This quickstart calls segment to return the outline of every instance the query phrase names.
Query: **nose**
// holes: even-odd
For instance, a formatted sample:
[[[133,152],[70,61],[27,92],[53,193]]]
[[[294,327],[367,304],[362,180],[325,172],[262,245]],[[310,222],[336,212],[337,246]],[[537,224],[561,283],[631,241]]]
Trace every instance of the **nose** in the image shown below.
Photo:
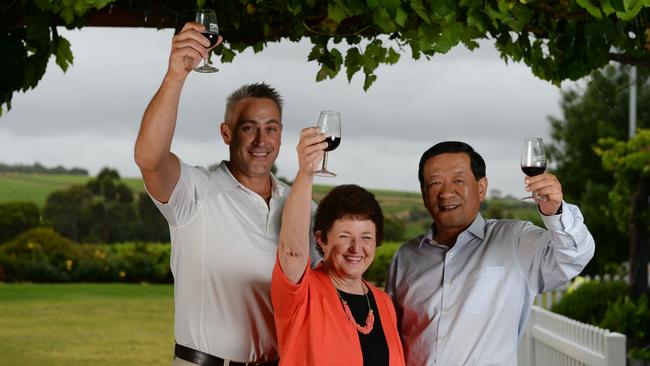
[[[456,193],[452,183],[447,182],[443,182],[438,193],[438,197],[444,198],[453,197]]]
[[[262,141],[263,133],[263,129],[261,128],[257,128],[255,132],[255,134],[253,142],[254,145],[259,145]]]
[[[348,248],[348,252],[355,254],[361,252],[361,246],[360,242],[353,238]]]

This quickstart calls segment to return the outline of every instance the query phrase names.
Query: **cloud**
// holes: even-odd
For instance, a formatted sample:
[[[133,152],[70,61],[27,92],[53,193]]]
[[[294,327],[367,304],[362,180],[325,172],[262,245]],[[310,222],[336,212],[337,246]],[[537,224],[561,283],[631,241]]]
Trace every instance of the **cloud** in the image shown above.
[[[310,48],[308,42],[273,44],[259,54],[248,51],[236,57],[233,63],[218,65],[220,72],[211,75],[191,73],[185,84],[180,105],[173,149],[188,163],[208,165],[227,157],[227,151],[219,137],[218,124],[222,121],[226,94],[247,82],[265,81],[276,87],[285,97],[283,149],[278,160],[280,174],[291,178],[297,167],[294,149],[300,129],[315,123],[321,109],[335,109],[343,114],[343,142],[331,156],[330,165],[341,177],[323,183],[353,182],[375,188],[418,190],[416,171],[420,154],[435,142],[452,139],[469,142],[486,157],[491,188],[498,188],[507,193],[521,192],[522,177],[518,164],[522,138],[530,135],[548,138],[547,115],[559,115],[560,89],[534,77],[526,65],[503,62],[489,40],[485,40],[473,53],[460,46],[446,54],[414,61],[407,52],[396,65],[379,67],[378,79],[368,92],[362,91],[363,75],[357,74],[349,84],[343,71],[336,79],[315,83],[318,65],[306,61]],[[166,70],[172,32],[168,30],[85,28],[80,31],[61,30],[61,34],[71,41],[75,58],[73,66],[64,74],[52,61],[44,78],[36,89],[13,97],[13,109],[0,118],[1,161],[30,163],[37,160],[44,164],[86,167],[94,172],[107,165],[117,167],[125,177],[139,174],[132,160],[133,145],[144,109],[159,86]]]

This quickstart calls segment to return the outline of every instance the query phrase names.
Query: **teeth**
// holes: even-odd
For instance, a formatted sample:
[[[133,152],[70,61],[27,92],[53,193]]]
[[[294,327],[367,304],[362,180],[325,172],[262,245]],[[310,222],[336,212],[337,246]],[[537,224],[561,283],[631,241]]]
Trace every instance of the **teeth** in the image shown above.
[[[269,154],[266,152],[252,152],[252,155],[258,157],[263,157]]]
[[[345,259],[351,261],[361,261],[362,259],[362,257],[358,256],[344,256]]]

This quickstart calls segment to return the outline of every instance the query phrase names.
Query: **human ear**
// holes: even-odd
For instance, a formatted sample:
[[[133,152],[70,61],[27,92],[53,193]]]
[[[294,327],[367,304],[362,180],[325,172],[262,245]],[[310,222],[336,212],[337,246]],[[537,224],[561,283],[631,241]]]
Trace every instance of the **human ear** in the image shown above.
[[[320,247],[324,254],[325,252],[326,254],[326,248],[327,244],[325,239],[326,239],[323,235],[322,231],[319,230],[315,232],[315,236],[316,244]]]
[[[226,145],[230,145],[230,144],[232,140],[232,131],[231,127],[225,122],[220,123],[220,132],[223,140]]]
[[[488,182],[487,177],[482,177],[484,178],[479,179],[478,183],[479,187],[479,197],[481,202],[485,200],[488,184]]]

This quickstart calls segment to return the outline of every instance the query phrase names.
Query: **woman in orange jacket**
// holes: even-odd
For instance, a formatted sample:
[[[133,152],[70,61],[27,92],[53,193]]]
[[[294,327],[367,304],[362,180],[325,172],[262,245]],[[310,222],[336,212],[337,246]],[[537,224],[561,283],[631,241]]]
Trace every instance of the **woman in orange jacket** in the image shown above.
[[[353,366],[378,365],[405,366],[403,351],[397,329],[394,307],[389,295],[363,280],[362,276],[374,259],[376,246],[381,245],[383,237],[383,215],[374,195],[357,185],[336,186],[320,203],[315,217],[313,230],[323,261],[312,270],[309,265],[309,236],[313,175],[327,145],[324,135],[315,128],[305,128],[301,133],[301,138],[297,149],[300,167],[284,209],[276,264],[273,272],[271,293],[280,353],[280,365],[338,365]]]

